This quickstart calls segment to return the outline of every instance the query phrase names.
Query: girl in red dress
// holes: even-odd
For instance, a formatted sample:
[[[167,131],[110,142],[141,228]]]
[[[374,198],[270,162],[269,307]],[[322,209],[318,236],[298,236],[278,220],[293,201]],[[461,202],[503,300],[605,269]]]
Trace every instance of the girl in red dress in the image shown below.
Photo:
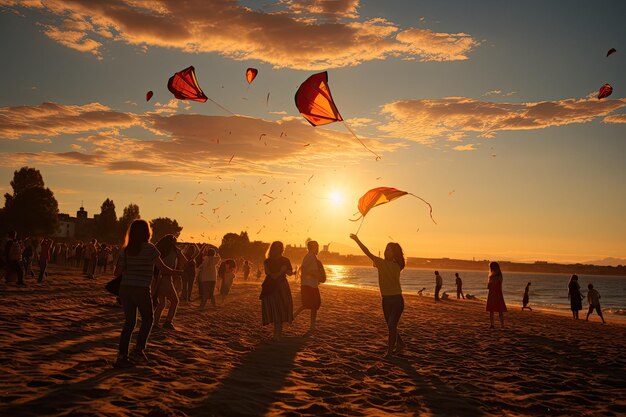
[[[489,266],[490,270],[488,281],[488,290],[489,288],[486,309],[490,314],[490,321],[491,325],[490,328],[494,328],[494,313],[498,312],[501,325],[504,328],[504,317],[503,313],[507,311],[506,305],[503,297],[502,286],[503,279],[499,264],[496,262],[491,262]]]

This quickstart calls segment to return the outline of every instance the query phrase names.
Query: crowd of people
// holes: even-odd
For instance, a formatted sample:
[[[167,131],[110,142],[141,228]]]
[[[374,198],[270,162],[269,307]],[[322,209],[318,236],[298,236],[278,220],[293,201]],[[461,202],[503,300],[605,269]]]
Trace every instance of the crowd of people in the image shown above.
[[[212,308],[224,303],[228,297],[240,265],[244,281],[250,280],[253,265],[249,260],[221,259],[218,248],[209,244],[181,246],[173,235],[165,235],[154,245],[150,243],[152,234],[149,224],[143,220],[135,220],[129,227],[123,247],[99,243],[94,239],[73,244],[55,242],[49,238],[18,238],[17,233],[10,232],[2,245],[0,261],[4,268],[6,282],[16,282],[18,286],[25,286],[24,275],[34,277],[33,264],[38,266],[38,284],[46,281],[48,263],[81,268],[86,278],[93,279],[98,274],[108,274],[109,266],[114,265],[113,275],[119,283],[116,294],[124,312],[125,320],[120,339],[118,357],[114,367],[123,368],[147,361],[145,350],[152,329],[176,330],[174,321],[179,303],[191,303],[195,282],[198,286],[199,310],[206,310],[209,301]],[[265,276],[261,286],[260,299],[262,325],[273,325],[273,340],[281,341],[284,323],[290,323],[305,310],[310,310],[310,325],[307,334],[315,332],[321,301],[319,284],[326,282],[325,268],[318,258],[319,246],[316,241],[307,241],[307,253],[302,260],[299,268],[294,268],[290,260],[283,255],[284,246],[281,241],[271,243],[265,262],[257,266],[256,279]],[[405,307],[400,277],[405,265],[405,258],[401,246],[393,241],[387,244],[383,258],[373,255],[356,235],[350,235],[366,256],[370,258],[378,272],[378,282],[382,300],[382,308],[388,331],[387,356],[397,355],[404,350],[405,344],[398,330],[398,324]],[[490,262],[487,286],[488,292],[486,308],[490,318],[490,327],[494,328],[495,312],[504,328],[504,314],[507,310],[502,290],[503,276],[498,262]],[[574,318],[578,320],[583,298],[577,276],[573,275],[568,285],[568,293]],[[589,283],[587,297],[589,308],[586,320],[595,309],[604,324],[600,303],[600,294]],[[301,306],[295,310],[288,277],[300,278]],[[443,284],[443,277],[435,270],[435,302],[448,299],[447,293],[440,294]],[[463,292],[463,279],[455,273],[456,299],[475,298]],[[134,350],[129,352],[130,340],[136,325],[137,310],[141,317],[141,325]],[[522,301],[522,310],[533,310],[529,305],[530,282],[526,285]],[[167,313],[162,325],[161,318],[167,308]]]

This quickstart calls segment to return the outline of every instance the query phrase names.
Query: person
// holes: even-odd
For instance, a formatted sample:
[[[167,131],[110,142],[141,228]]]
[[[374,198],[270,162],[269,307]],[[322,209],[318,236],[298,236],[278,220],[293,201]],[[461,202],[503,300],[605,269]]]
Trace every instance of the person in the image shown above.
[[[221,280],[220,289],[220,293],[221,303],[225,303],[224,302],[229,293],[234,281],[236,270],[236,263],[234,259],[227,259],[221,263],[218,270],[218,275]]]
[[[578,282],[578,276],[575,274],[573,274],[570,279],[568,286],[568,298],[570,301],[570,306],[573,314],[573,318],[577,320],[579,317],[579,311],[582,310],[582,299],[583,297],[580,290],[580,286]]]
[[[260,280],[262,276],[262,272],[260,267],[261,266],[257,267],[256,278],[257,282],[258,281]]]
[[[588,291],[587,296],[589,307],[586,318],[586,321],[588,321],[590,314],[593,312],[594,308],[601,319],[603,324],[607,324],[603,317],[601,309],[600,300],[601,297],[598,291],[594,289],[593,284],[589,283],[588,286]]]
[[[149,242],[151,235],[151,230],[147,221],[138,219],[133,221],[127,231],[123,249],[114,270],[114,274],[121,277],[119,296],[123,307],[125,319],[120,338],[118,356],[113,366],[117,368],[125,368],[133,366],[137,362],[147,362],[145,350],[153,323],[153,310],[150,288],[154,275],[153,271],[156,266],[162,275],[180,274],[183,272],[174,270],[164,264],[156,247]],[[137,309],[141,316],[141,325],[135,348],[129,356],[129,350],[130,340],[136,324]]]
[[[47,277],[47,267],[50,260],[51,254],[50,252],[53,245],[52,239],[46,238],[41,242],[41,249],[39,259],[39,270],[38,283],[42,283]]]
[[[86,267],[85,271],[87,278],[91,279],[95,278],[98,256],[98,242],[94,237],[87,246],[85,252],[85,257]]]
[[[439,293],[442,287],[443,283],[442,277],[440,275],[438,271],[435,271],[436,282],[435,291],[435,301],[440,301]]]
[[[27,276],[34,277],[34,274],[32,270],[32,261],[34,253],[33,242],[33,238],[26,238],[24,242],[24,249],[22,254],[24,266],[24,274]]]
[[[532,283],[528,282],[525,288],[525,291],[523,297],[522,304],[523,302],[522,311],[528,308],[531,312],[532,310],[532,308],[528,305],[529,303],[529,289]]]
[[[244,281],[246,281],[247,282],[249,278],[251,268],[249,263],[248,260],[244,260],[242,270],[243,268],[243,275]]]
[[[25,286],[23,279],[24,273],[23,268],[22,249],[21,244],[17,238],[17,231],[10,231],[8,235],[8,239],[5,245],[4,252],[4,257],[6,265],[6,281],[9,282],[12,275],[17,275],[17,286]]]
[[[401,353],[406,346],[397,329],[399,321],[404,309],[404,302],[400,280],[400,275],[405,266],[405,260],[401,246],[397,243],[391,242],[387,244],[384,254],[384,259],[374,256],[355,234],[351,234],[350,238],[356,242],[365,255],[371,259],[378,271],[378,278],[382,301],[383,312],[388,329],[388,347],[385,357]]]
[[[196,262],[195,260],[198,250],[197,246],[195,244],[187,247],[185,257],[187,260],[184,267],[184,271],[182,279],[182,298],[184,302],[190,302],[193,289],[193,285],[195,280],[196,270]]]
[[[456,294],[456,298],[458,299],[462,297],[464,299],[465,299],[464,292],[463,294],[462,287],[462,280],[457,272],[456,274],[455,272]]]
[[[200,310],[205,310],[207,302],[210,298],[212,307],[216,307],[214,292],[217,279],[217,273],[216,268],[220,261],[220,257],[213,248],[205,247],[205,253],[197,270],[199,290],[201,299]]]
[[[262,312],[262,323],[264,326],[272,323],[274,326],[273,341],[281,341],[282,335],[283,323],[291,323],[293,320],[293,302],[290,287],[286,276],[293,276],[293,269],[290,260],[283,256],[284,248],[283,242],[275,241],[270,245],[267,257],[264,262],[264,265],[266,277],[263,282],[260,296]]]
[[[490,272],[488,278],[488,293],[486,309],[490,314],[490,321],[491,325],[490,328],[494,329],[494,314],[496,311],[499,315],[499,319],[502,327],[504,327],[504,314],[507,310],[503,295],[502,287],[503,279],[499,264],[496,262],[492,262],[489,264]]]
[[[319,251],[319,246],[318,242],[312,240],[307,242],[307,247],[308,251],[302,260],[300,268],[301,284],[301,297],[302,305],[298,308],[294,314],[294,319],[305,309],[310,309],[310,322],[309,333],[315,332],[317,313],[321,305],[321,298],[319,288],[319,283],[324,282],[326,276],[323,265],[317,258]]]
[[[154,327],[160,328],[160,318],[166,306],[168,300],[170,303],[167,316],[163,328],[171,330],[176,330],[173,324],[173,320],[176,314],[179,301],[178,295],[172,279],[173,275],[166,275],[160,274],[157,280],[156,291],[154,296],[156,299],[156,304],[154,312]],[[176,245],[177,241],[175,236],[171,234],[167,234],[157,242],[156,247],[159,252],[164,264],[171,269],[176,269],[176,265],[178,260],[178,254],[179,250]]]

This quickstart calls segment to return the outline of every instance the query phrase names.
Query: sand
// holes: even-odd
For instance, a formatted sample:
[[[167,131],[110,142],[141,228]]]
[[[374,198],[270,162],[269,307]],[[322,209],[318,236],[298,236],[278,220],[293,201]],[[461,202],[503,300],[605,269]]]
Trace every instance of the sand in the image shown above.
[[[153,331],[147,350],[151,364],[126,370],[112,369],[123,318],[122,311],[102,288],[108,277],[86,280],[74,271],[53,270],[46,286],[36,286],[30,278],[27,288],[0,285],[0,416],[139,416],[176,416],[337,415],[356,416],[411,415],[454,416],[506,415],[510,416],[563,415],[613,416],[626,414],[626,325],[601,325],[596,315],[590,323],[542,312],[512,311],[506,314],[506,329],[491,330],[482,301],[447,301],[435,304],[430,298],[407,295],[405,312],[399,326],[408,346],[404,354],[390,360],[384,359],[386,336],[378,292],[322,285],[322,306],[317,334],[304,337],[309,321],[307,311],[286,329],[286,339],[281,342],[270,342],[271,328],[260,326],[259,284],[235,282],[229,299],[219,309],[197,312],[198,301],[180,307],[175,323],[179,331]],[[299,288],[293,284],[295,306],[299,306]]]

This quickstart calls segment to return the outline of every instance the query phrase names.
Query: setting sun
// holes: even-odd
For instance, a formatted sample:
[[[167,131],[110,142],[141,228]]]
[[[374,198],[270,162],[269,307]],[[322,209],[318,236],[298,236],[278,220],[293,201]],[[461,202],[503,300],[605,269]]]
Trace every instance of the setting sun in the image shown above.
[[[328,198],[334,206],[342,206],[345,200],[344,194],[341,191],[335,190],[330,193]]]

